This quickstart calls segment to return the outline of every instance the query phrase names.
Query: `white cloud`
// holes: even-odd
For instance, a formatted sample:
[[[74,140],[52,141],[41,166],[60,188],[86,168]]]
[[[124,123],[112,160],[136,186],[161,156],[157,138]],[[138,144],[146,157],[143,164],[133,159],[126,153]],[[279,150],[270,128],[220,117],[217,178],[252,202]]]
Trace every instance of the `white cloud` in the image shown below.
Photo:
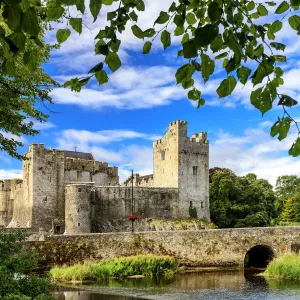
[[[34,122],[34,124],[33,128],[37,130],[44,130],[56,127],[56,125],[50,122],[41,123],[37,122]]]
[[[296,134],[292,133],[284,140],[280,142],[276,139],[270,137],[268,133],[261,128],[247,129],[242,136],[235,136],[221,132],[220,132],[215,140],[210,147],[210,167],[225,167],[231,169],[239,175],[244,175],[248,173],[255,173],[261,178],[267,179],[271,184],[275,185],[278,176],[292,174],[300,175],[300,159],[291,157],[287,153],[293,142],[296,138]]]
[[[73,104],[84,107],[87,109],[101,109],[109,107],[113,107],[119,109],[133,109],[150,108],[168,104],[175,100],[178,100],[186,96],[186,91],[179,86],[175,86],[175,72],[172,68],[163,66],[157,66],[155,67],[144,68],[138,67],[125,68],[111,76],[110,83],[101,90],[98,87],[94,88],[83,88],[80,93],[75,93],[68,89],[58,88],[53,90],[51,93],[53,100],[60,104]]]
[[[7,179],[18,178],[22,179],[22,170],[14,169],[0,169],[0,180]]]
[[[152,141],[161,137],[154,134],[149,134],[127,130],[105,130],[97,132],[92,132],[81,130],[70,129],[62,132],[57,140],[57,148],[67,150],[72,150],[76,146],[78,151],[92,153],[96,160],[108,162],[110,166],[114,165],[119,167],[120,182],[123,182],[127,177],[131,170],[133,169],[135,173],[139,173],[143,175],[151,173],[153,168],[152,163],[153,159],[152,147],[150,146]],[[128,140],[135,140],[138,139],[145,139],[149,141],[149,146],[133,144],[126,146],[119,144],[112,151],[110,148],[106,148],[108,144]],[[103,146],[104,143],[106,147]]]

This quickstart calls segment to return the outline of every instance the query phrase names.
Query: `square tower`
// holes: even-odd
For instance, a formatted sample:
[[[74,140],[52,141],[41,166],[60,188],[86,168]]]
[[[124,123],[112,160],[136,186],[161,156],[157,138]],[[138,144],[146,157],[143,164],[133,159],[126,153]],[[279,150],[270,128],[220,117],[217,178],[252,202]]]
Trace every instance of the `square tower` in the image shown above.
[[[185,218],[190,216],[189,211],[191,206],[197,213],[198,219],[210,220],[209,203],[209,146],[206,132],[194,133],[190,139],[187,135],[187,121],[174,121],[169,124],[168,132],[159,140],[155,141],[153,145],[154,167],[154,187],[169,187],[178,188],[180,201],[176,217]]]

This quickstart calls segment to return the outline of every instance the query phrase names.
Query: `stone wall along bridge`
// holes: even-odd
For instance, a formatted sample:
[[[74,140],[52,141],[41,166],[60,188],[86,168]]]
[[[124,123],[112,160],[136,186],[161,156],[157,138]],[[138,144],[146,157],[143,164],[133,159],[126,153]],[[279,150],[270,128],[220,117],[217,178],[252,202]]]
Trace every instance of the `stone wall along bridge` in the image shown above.
[[[262,267],[266,265],[269,260],[276,256],[294,251],[297,252],[300,245],[300,227],[269,227],[263,228],[223,229],[210,230],[159,232],[119,233],[109,233],[62,236],[53,236],[47,237],[45,241],[41,241],[27,242],[27,247],[35,247],[40,254],[42,266],[49,267],[54,265],[71,264],[86,261],[97,261],[103,258],[109,258],[125,256],[145,254],[168,255],[175,257],[180,264],[193,267],[243,267],[244,265]]]

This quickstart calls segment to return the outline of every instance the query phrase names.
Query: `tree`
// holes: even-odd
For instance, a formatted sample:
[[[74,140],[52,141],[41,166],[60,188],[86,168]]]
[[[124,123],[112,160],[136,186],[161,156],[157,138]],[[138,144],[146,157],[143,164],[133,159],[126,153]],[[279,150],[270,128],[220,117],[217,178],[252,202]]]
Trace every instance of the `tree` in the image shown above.
[[[277,178],[275,189],[276,194],[276,198],[275,205],[278,215],[282,213],[285,203],[288,199],[295,195],[295,194],[298,188],[299,190],[300,184],[300,178],[294,175],[284,175]]]
[[[10,155],[17,158],[24,158],[17,151],[17,146],[22,146],[22,141],[17,138],[23,135],[34,135],[39,132],[33,128],[34,122],[45,122],[48,116],[37,108],[38,104],[52,103],[49,94],[51,87],[58,84],[48,76],[40,66],[49,59],[50,51],[50,46],[41,42],[39,38],[35,39],[26,39],[20,35],[20,33],[11,31],[11,23],[9,22],[10,27],[5,26],[0,14],[0,151],[6,151]],[[14,42],[21,47],[13,56],[9,48],[15,46]],[[43,38],[42,30],[38,37]],[[5,37],[3,39],[2,33]],[[22,46],[23,40],[25,42]]]
[[[48,279],[36,276],[34,271],[37,267],[38,257],[34,251],[22,251],[22,243],[25,239],[27,233],[22,230],[19,230],[9,233],[2,230],[0,232],[0,298],[6,300],[28,300],[33,299],[40,300],[53,299],[51,296],[51,292],[54,287]]]
[[[280,141],[286,137],[293,122],[298,132],[298,137],[289,150],[290,155],[296,156],[300,155],[300,133],[298,123],[290,114],[289,108],[296,105],[297,101],[288,95],[278,93],[278,87],[284,84],[283,77],[284,71],[280,66],[286,62],[286,56],[282,55],[286,45],[276,42],[276,35],[282,28],[282,20],[287,19],[290,26],[299,34],[300,30],[300,18],[297,14],[299,10],[300,0],[285,0],[278,3],[273,1],[231,0],[181,0],[172,3],[167,12],[161,11],[152,28],[140,28],[137,24],[139,12],[146,10],[143,0],[51,0],[47,1],[35,0],[0,0],[4,19],[13,34],[6,36],[0,29],[0,37],[6,48],[4,64],[8,66],[12,64],[11,55],[19,52],[30,38],[39,43],[38,35],[41,30],[41,21],[53,21],[61,23],[61,28],[57,30],[56,36],[59,43],[66,41],[71,34],[70,27],[79,34],[82,32],[83,14],[90,14],[95,21],[101,12],[103,5],[110,6],[111,10],[107,12],[108,25],[101,28],[95,37],[95,54],[100,54],[105,58],[92,68],[84,78],[75,78],[65,83],[65,87],[69,86],[72,90],[79,91],[94,75],[100,85],[105,83],[109,80],[107,72],[116,72],[122,64],[118,55],[122,33],[131,21],[132,33],[138,38],[146,41],[142,50],[144,54],[150,53],[152,44],[156,37],[160,39],[165,50],[172,45],[172,38],[169,28],[171,24],[175,24],[176,28],[174,32],[174,36],[182,36],[182,46],[177,55],[186,58],[186,63],[178,69],[175,75],[177,83],[187,90],[189,99],[197,102],[199,107],[203,106],[205,101],[195,84],[195,76],[199,71],[205,84],[215,72],[215,61],[221,60],[224,79],[216,91],[220,98],[225,97],[231,94],[239,81],[243,84],[250,82],[254,85],[249,101],[263,114],[270,110],[277,102],[282,108],[283,114],[273,125],[270,133],[272,137],[277,136]],[[264,23],[262,19],[269,14],[272,8],[272,23]],[[72,15],[69,8],[75,6],[77,11]],[[89,9],[85,8],[85,3],[89,4]]]
[[[212,178],[212,182],[210,186],[210,196],[211,218],[214,223],[220,228],[235,227],[247,227],[266,226],[270,225],[271,220],[275,215],[274,205],[275,197],[272,187],[265,179],[257,179],[255,174],[249,174],[243,177],[236,176],[232,171],[226,169],[222,170],[216,171]]]

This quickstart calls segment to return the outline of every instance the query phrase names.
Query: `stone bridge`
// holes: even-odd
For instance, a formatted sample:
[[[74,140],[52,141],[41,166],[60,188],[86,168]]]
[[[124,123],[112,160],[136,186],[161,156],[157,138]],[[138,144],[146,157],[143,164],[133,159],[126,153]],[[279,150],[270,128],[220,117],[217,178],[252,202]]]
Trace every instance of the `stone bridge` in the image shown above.
[[[180,264],[193,267],[240,267],[249,266],[264,267],[270,259],[279,255],[293,251],[298,252],[300,247],[300,227],[270,227],[264,228],[224,229],[189,231],[122,233],[109,233],[62,236],[53,236],[49,237],[44,241],[27,242],[27,247],[36,248],[40,254],[42,266],[49,267],[54,265],[69,264],[77,262],[90,261],[95,261],[106,258],[144,254],[169,255],[175,257]]]

